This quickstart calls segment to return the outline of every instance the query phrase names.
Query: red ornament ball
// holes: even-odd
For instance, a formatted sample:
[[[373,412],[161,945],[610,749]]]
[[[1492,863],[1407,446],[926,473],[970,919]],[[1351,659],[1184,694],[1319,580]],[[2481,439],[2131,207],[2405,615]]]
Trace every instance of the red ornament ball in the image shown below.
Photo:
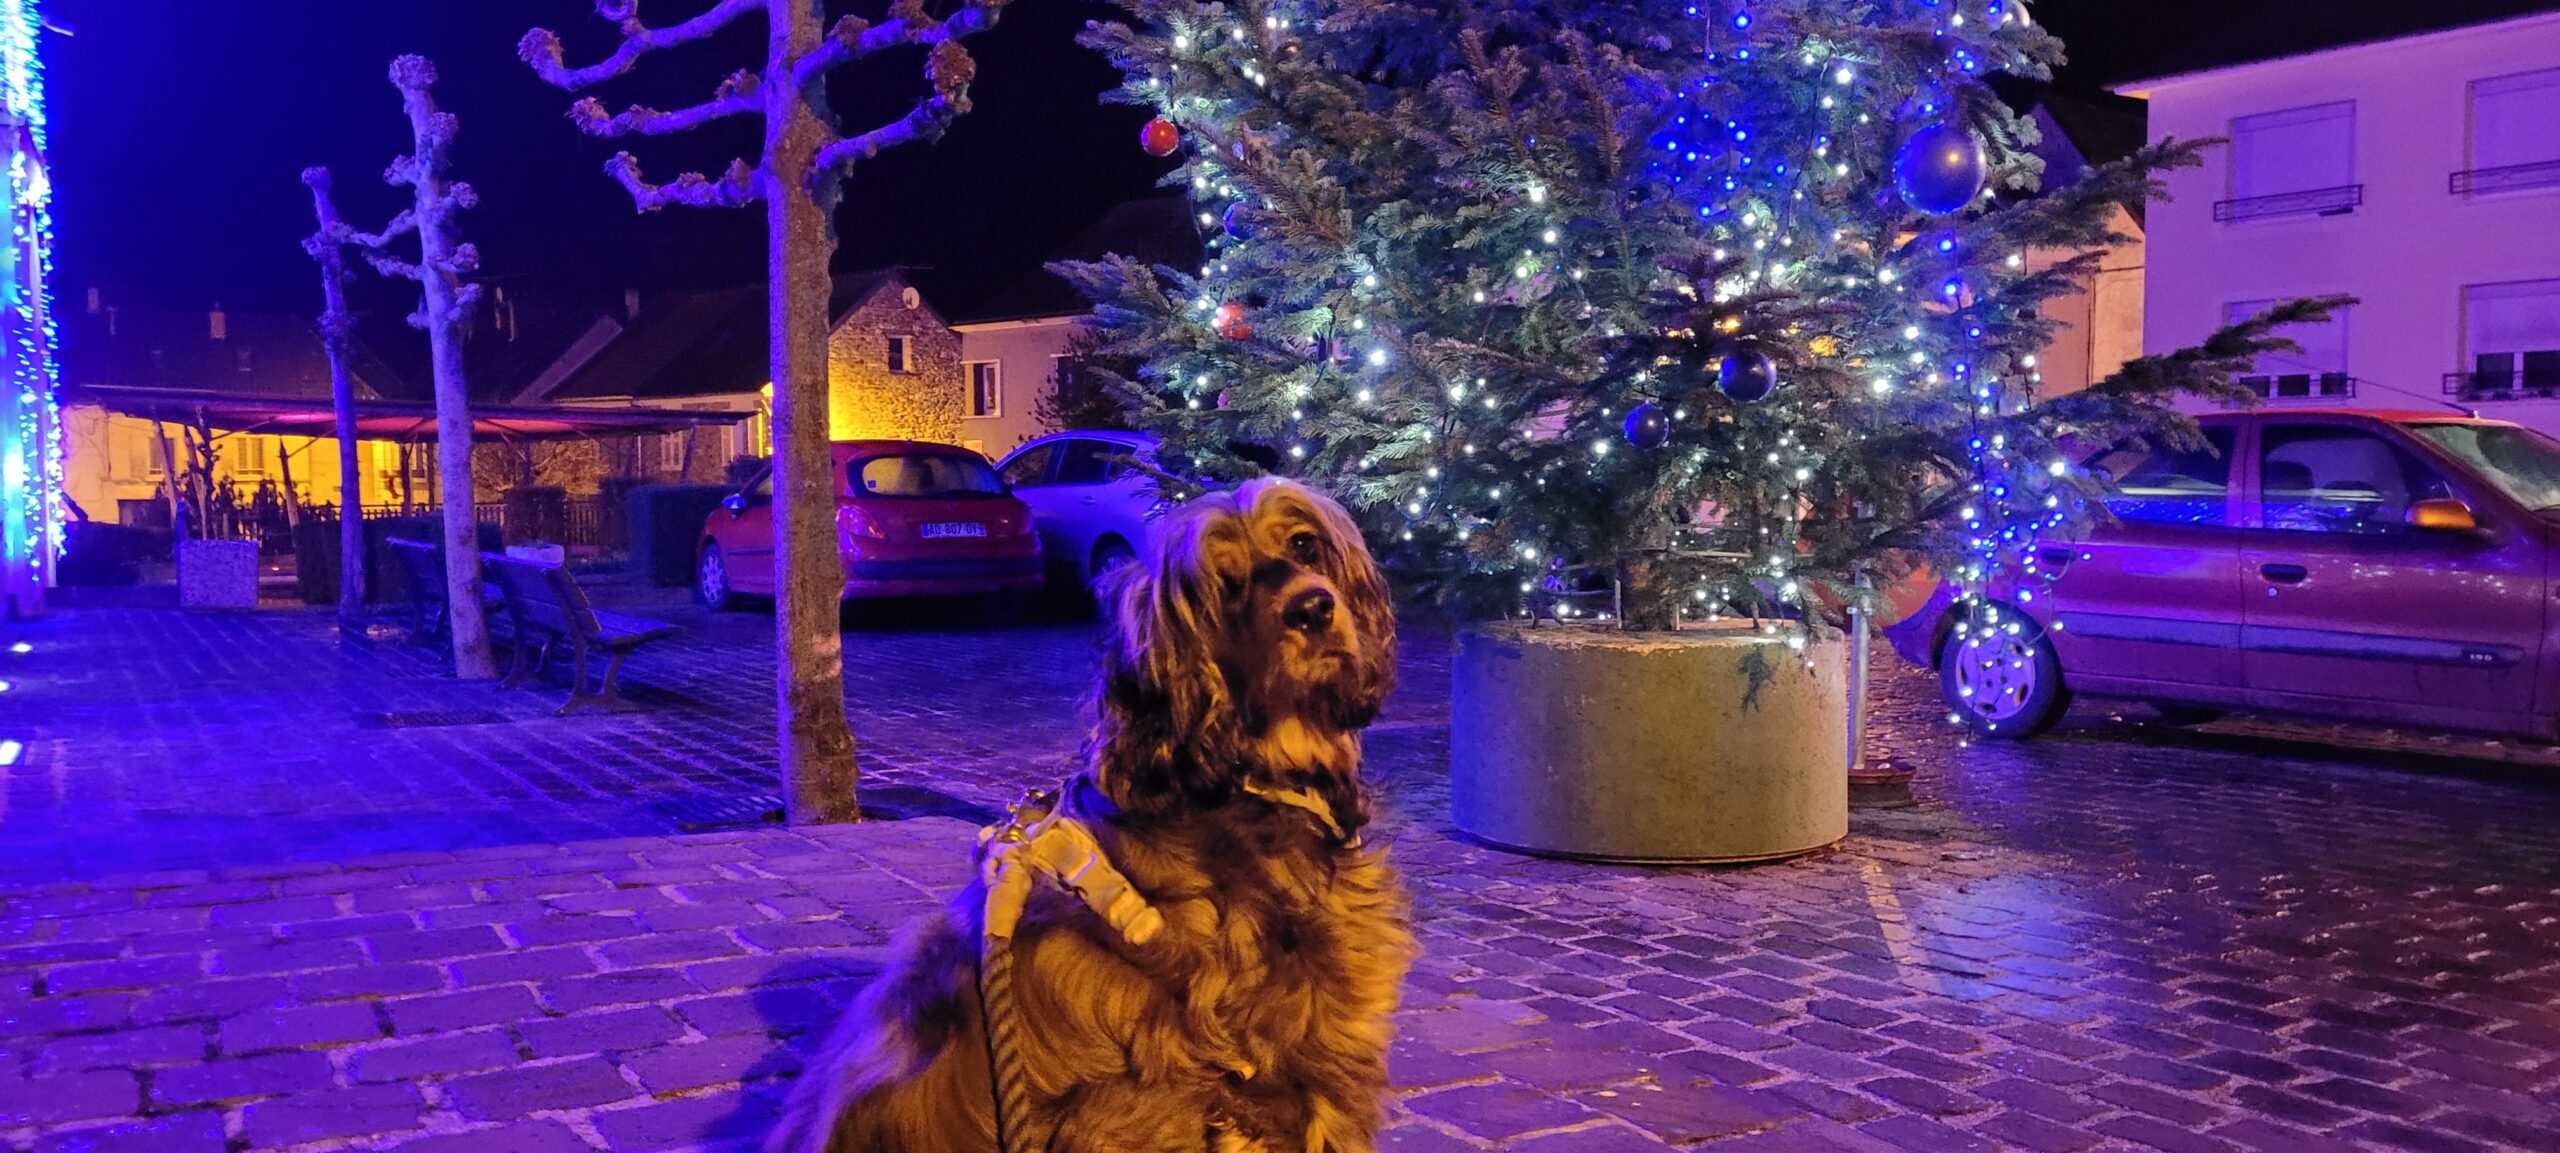
[[[1180,129],[1171,121],[1161,116],[1146,122],[1141,131],[1141,146],[1149,155],[1161,158],[1171,155],[1180,147]]]
[[[1249,339],[1254,335],[1254,327],[1247,318],[1244,306],[1235,302],[1230,302],[1221,306],[1216,312],[1214,318],[1214,328],[1223,338],[1239,341]]]

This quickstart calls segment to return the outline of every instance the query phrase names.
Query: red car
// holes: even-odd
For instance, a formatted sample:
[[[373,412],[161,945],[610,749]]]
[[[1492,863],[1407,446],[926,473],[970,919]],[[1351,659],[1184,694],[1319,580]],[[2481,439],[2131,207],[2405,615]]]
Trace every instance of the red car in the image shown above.
[[[2150,701],[2173,721],[2196,722],[2239,708],[2550,739],[2560,736],[2560,504],[2560,442],[2514,424],[2442,414],[2286,409],[2201,417],[2210,451],[2173,452],[2126,446],[2087,462],[2116,480],[2112,522],[2095,525],[2082,540],[2052,540],[2037,547],[2038,568],[2049,575],[1993,590],[1989,605],[1968,612],[1947,588],[1885,634],[1903,656],[1937,670],[1950,710],[1985,736],[2027,737],[2053,724],[2074,693]]]
[[[856,441],[831,444],[838,546],[845,575],[845,600],[916,596],[1013,596],[1039,590],[1045,573],[1029,507],[1012,494],[985,458],[963,447],[912,441]],[[704,604],[716,610],[728,607],[742,594],[771,595],[774,591],[771,470],[767,469],[723,502],[704,524],[696,563],[696,593]]]

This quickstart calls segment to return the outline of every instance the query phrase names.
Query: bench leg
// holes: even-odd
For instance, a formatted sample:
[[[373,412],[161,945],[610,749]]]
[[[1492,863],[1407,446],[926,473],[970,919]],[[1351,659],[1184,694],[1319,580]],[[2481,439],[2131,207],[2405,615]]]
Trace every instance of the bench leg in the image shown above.
[[[573,635],[569,638],[572,648],[572,695],[559,711],[559,715],[567,715],[597,704],[600,699],[598,695],[589,693],[587,686],[587,643],[582,636]]]
[[[512,661],[509,673],[499,684],[500,689],[513,689],[523,686],[532,674],[535,665],[528,659],[528,651],[531,641],[518,629],[512,645]]]
[[[618,692],[616,678],[619,669],[627,658],[631,649],[615,649],[609,659],[596,699],[606,708],[618,711],[630,709],[632,704]]]

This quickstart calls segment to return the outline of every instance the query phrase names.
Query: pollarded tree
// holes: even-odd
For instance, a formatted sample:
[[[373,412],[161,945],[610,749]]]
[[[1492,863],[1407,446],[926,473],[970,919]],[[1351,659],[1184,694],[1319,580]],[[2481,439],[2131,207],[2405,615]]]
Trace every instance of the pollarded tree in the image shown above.
[[[2034,538],[2083,516],[2104,482],[2072,467],[2064,443],[2141,436],[2196,443],[2170,402],[2181,393],[2232,397],[2231,372],[2320,305],[2302,302],[2063,398],[2037,389],[2036,354],[2054,330],[2037,306],[2075,288],[2110,243],[2113,211],[2159,194],[2158,172],[2198,161],[2195,143],[2163,143],[2091,172],[2047,173],[2032,151],[2035,129],[1983,85],[1988,72],[2044,77],[2062,54],[2017,0],[1243,0],[1124,0],[1135,21],[1094,25],[1085,38],[1124,70],[1121,98],[1160,111],[1147,143],[1169,153],[1179,132],[1193,147],[1173,177],[1224,231],[1202,269],[1148,269],[1127,261],[1061,267],[1096,300],[1110,351],[1144,364],[1124,392],[1144,423],[1165,433],[1168,466],[1213,477],[1254,471],[1230,446],[1266,445],[1286,470],[1329,480],[1360,509],[1383,558],[1411,582],[1484,613],[1517,609],[1524,591],[1615,579],[1630,626],[1670,629],[1681,616],[1773,612],[1815,620],[1846,600],[1857,575],[1925,553],[1976,584],[2031,576]],[[2030,250],[2085,252],[2048,269],[2029,266]]]
[[[493,679],[498,675],[485,620],[471,461],[473,426],[462,356],[466,330],[481,295],[480,287],[464,279],[478,270],[477,248],[460,240],[458,213],[477,204],[470,185],[449,179],[451,152],[458,133],[458,119],[437,107],[432,92],[438,73],[426,58],[407,54],[391,63],[390,81],[400,90],[413,133],[413,153],[395,159],[385,172],[386,182],[413,189],[414,206],[399,213],[378,233],[359,233],[339,220],[327,196],[326,172],[313,185],[322,231],[312,239],[327,279],[332,260],[323,252],[348,243],[358,247],[381,274],[418,281],[423,304],[409,319],[429,337],[437,427],[438,475],[451,634],[457,675],[467,679]],[[339,317],[341,330],[331,331],[329,316],[323,318],[333,353],[333,386],[340,398],[341,484],[352,474],[351,394],[343,372],[343,302],[332,282],[330,311]],[[348,511],[342,525],[342,548],[360,548],[360,525],[352,528],[358,493],[351,487],[341,496]],[[419,255],[412,261],[390,251],[392,243],[414,232]]]
[[[846,717],[838,610],[844,578],[836,542],[827,414],[826,348],[833,212],[845,180],[861,162],[892,146],[934,139],[966,109],[975,66],[960,39],[993,25],[1006,0],[963,0],[947,17],[929,17],[922,0],[897,0],[880,24],[849,15],[825,25],[820,0],[721,0],[693,18],[659,28],[641,22],[637,0],[596,0],[597,14],[617,26],[621,40],[608,58],[586,67],[570,67],[555,33],[535,28],[521,42],[518,53],[544,80],[567,91],[582,91],[627,74],[649,53],[704,40],[735,21],[760,12],[767,26],[767,55],[760,69],[734,73],[701,105],[669,112],[635,106],[613,114],[592,96],[575,102],[569,116],[587,134],[609,138],[669,135],[732,116],[760,115],[764,123],[763,149],[755,164],[739,159],[717,178],[690,172],[664,184],[648,183],[630,153],[618,153],[606,166],[644,213],[668,206],[737,207],[763,200],[768,223],[770,360],[773,400],[775,568],[780,764],[789,818],[795,823],[852,820],[859,815],[854,740]],[[926,90],[903,117],[856,134],[844,131],[827,108],[825,81],[838,68],[909,46],[924,49]]]
[[[304,170],[302,180],[312,191],[318,227],[314,235],[304,241],[304,248],[321,266],[324,293],[319,325],[331,371],[333,409],[339,460],[340,516],[340,580],[338,614],[342,627],[361,627],[365,618],[366,589],[363,559],[362,496],[352,374],[347,364],[354,319],[346,304],[345,291],[350,275],[342,256],[351,234],[333,206],[330,171],[323,166]]]

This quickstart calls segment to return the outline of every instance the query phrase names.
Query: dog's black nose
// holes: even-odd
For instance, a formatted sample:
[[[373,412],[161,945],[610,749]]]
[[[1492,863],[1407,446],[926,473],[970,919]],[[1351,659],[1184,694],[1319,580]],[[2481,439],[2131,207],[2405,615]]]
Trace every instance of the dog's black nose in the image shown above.
[[[1331,627],[1337,602],[1332,592],[1323,588],[1308,589],[1291,600],[1284,611],[1282,620],[1287,627],[1304,633],[1316,633],[1326,631]]]

